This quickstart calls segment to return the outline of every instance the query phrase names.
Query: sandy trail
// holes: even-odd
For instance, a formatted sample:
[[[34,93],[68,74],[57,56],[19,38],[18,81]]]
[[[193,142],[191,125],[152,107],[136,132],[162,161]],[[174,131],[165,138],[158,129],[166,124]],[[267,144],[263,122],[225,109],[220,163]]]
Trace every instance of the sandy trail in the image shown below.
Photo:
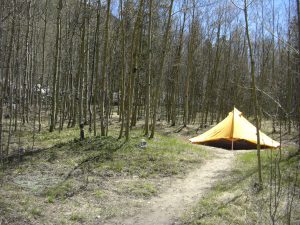
[[[221,176],[225,175],[230,170],[234,157],[234,153],[230,151],[214,148],[209,149],[215,153],[213,159],[209,160],[199,168],[191,172],[183,179],[175,179],[170,188],[169,188],[158,196],[149,200],[146,206],[141,209],[139,213],[131,217],[123,219],[122,221],[114,221],[107,224],[130,225],[163,225],[178,224],[178,220],[185,210],[189,208],[203,196]]]

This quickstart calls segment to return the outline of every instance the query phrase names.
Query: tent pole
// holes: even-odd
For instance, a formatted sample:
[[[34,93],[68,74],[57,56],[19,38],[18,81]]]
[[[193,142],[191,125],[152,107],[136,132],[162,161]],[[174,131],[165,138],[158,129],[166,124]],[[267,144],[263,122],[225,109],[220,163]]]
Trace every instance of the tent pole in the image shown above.
[[[232,112],[232,120],[231,135],[231,149],[233,152],[233,144],[234,138],[233,140],[234,136],[233,138],[234,132],[234,121],[235,107],[234,108]]]

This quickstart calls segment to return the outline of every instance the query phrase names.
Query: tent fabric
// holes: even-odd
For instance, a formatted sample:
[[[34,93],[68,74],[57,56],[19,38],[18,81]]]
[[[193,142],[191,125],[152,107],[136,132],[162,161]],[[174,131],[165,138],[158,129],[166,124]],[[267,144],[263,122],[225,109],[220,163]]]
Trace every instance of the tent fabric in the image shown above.
[[[197,144],[204,144],[216,146],[223,146],[222,143],[226,144],[228,147],[228,143],[232,143],[234,148],[235,144],[243,143],[244,147],[242,149],[253,148],[257,143],[256,127],[249,122],[246,118],[244,118],[241,112],[234,107],[234,110],[228,114],[228,116],[214,127],[206,132],[196,137],[190,139],[191,142]],[[275,148],[281,146],[278,142],[273,140],[264,133],[260,131],[260,143],[262,147],[267,148]],[[249,145],[248,147],[246,146],[247,142]]]

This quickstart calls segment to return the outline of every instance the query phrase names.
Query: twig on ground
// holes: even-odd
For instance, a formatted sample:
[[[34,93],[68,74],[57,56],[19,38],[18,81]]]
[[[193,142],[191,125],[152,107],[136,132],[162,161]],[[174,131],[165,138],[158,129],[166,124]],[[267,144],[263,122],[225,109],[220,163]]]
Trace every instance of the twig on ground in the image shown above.
[[[72,174],[75,170],[79,168],[86,163],[99,160],[101,157],[106,159],[109,158],[110,154],[109,156],[108,153],[112,154],[113,153],[124,146],[126,142],[123,142],[122,144],[113,149],[112,149],[108,152],[101,152],[98,154],[91,157],[89,157],[83,160],[77,164],[74,168],[69,171],[67,175],[64,179],[63,182],[64,182],[69,179],[72,175]]]

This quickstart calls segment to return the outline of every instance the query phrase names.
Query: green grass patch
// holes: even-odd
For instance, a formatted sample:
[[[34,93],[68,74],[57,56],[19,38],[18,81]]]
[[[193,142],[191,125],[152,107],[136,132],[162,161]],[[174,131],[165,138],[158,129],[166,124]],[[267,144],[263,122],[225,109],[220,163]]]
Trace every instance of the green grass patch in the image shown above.
[[[54,196],[53,195],[49,195],[48,197],[47,195],[47,203],[54,203],[55,201]]]
[[[73,221],[75,221],[81,223],[83,223],[85,220],[85,216],[83,214],[79,213],[74,213],[70,216],[70,220]]]
[[[119,189],[120,194],[130,195],[130,196],[142,198],[149,198],[156,195],[157,193],[157,189],[155,185],[151,183],[143,181],[135,181],[133,182],[129,182],[121,185]]]
[[[111,161],[107,161],[99,165],[98,171],[104,175],[113,173],[119,175],[136,175],[141,178],[145,178],[161,176],[166,176],[181,175],[194,166],[198,166],[202,163],[203,159],[207,159],[210,154],[199,146],[191,145],[190,143],[186,143],[173,137],[166,137],[157,134],[155,139],[147,140],[148,147],[144,149],[137,147],[139,140],[138,138],[133,139],[120,151],[114,153]]]
[[[35,217],[41,217],[42,215],[42,210],[39,208],[32,208],[30,212],[31,212],[31,214]]]
[[[74,186],[74,183],[73,185],[72,180],[67,180],[69,181],[63,182],[53,187],[50,187],[46,192],[46,193],[48,200],[53,201],[55,199],[64,199],[69,195],[70,195],[73,190]]]
[[[101,199],[105,198],[107,195],[103,190],[98,189],[96,190],[95,190],[94,194],[96,198]]]

